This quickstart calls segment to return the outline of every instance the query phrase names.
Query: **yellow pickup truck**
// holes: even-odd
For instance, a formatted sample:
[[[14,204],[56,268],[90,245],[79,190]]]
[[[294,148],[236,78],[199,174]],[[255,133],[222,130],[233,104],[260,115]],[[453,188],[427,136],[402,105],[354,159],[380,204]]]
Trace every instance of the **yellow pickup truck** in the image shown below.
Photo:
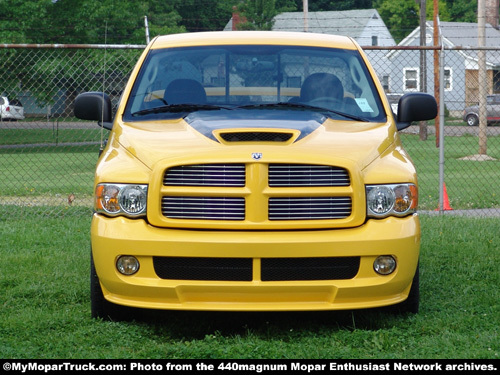
[[[105,318],[118,315],[123,306],[151,309],[249,311],[283,311],[355,309],[394,305],[400,311],[417,313],[419,305],[419,266],[420,228],[417,210],[418,191],[416,169],[402,146],[398,132],[414,121],[432,119],[438,114],[434,97],[421,93],[408,94],[400,98],[397,115],[393,113],[380,84],[362,49],[350,38],[309,33],[239,32],[190,33],[157,37],[146,47],[130,77],[115,111],[109,96],[101,92],[84,92],[76,98],[74,112],[78,118],[97,121],[110,131],[108,142],[99,159],[95,176],[95,205],[91,229],[91,316]]]

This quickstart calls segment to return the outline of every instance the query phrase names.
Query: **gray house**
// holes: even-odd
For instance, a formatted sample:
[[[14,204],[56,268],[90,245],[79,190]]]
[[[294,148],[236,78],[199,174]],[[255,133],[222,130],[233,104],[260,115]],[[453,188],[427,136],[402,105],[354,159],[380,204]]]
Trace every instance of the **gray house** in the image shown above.
[[[447,109],[455,115],[460,115],[466,105],[478,102],[478,52],[472,48],[478,45],[478,27],[476,23],[441,22],[440,29],[445,47],[455,48],[450,50],[445,50],[444,61],[444,99]],[[392,68],[389,75],[384,78],[388,83],[388,92],[399,94],[415,91],[421,91],[422,87],[420,75],[420,54],[414,51],[394,50],[386,54]],[[488,94],[500,93],[500,51],[486,51],[488,86]],[[486,47],[500,47],[500,31],[486,23]],[[428,51],[426,55],[427,65],[427,92],[434,93],[434,87],[433,51]],[[401,42],[399,46],[420,46],[420,28],[418,27]],[[434,30],[432,21],[426,23],[426,45],[433,45],[433,36]],[[461,50],[460,47],[468,47]]]

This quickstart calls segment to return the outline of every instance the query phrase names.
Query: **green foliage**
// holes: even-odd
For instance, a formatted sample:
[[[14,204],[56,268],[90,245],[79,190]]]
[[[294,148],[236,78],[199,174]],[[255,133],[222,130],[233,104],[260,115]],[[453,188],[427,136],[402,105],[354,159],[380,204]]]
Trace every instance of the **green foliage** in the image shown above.
[[[316,0],[308,2],[309,11],[313,12],[322,11],[336,11],[358,9],[371,9],[373,0]],[[297,9],[302,10],[303,6],[303,0],[295,0],[296,6],[297,4]]]
[[[234,5],[238,2],[234,0],[175,0],[175,4],[174,6],[180,17],[179,24],[185,27],[186,30],[190,32],[196,32],[222,30],[230,19],[231,18],[233,5]]]
[[[273,25],[273,18],[279,13],[296,9],[291,1],[283,0],[279,1],[273,0],[247,0],[240,3],[237,8],[243,20],[247,21],[242,23],[237,27],[241,30],[271,30]]]
[[[57,43],[74,44],[78,43],[89,44],[145,44],[145,37],[144,16],[150,16],[150,36],[186,31],[184,27],[179,25],[180,17],[178,13],[170,2],[145,2],[141,0],[103,0],[59,0],[55,1],[49,0],[10,0],[7,5],[5,1],[0,2],[0,41],[7,43]]]
[[[419,7],[414,1],[402,0],[379,0],[375,2],[375,6],[386,25],[389,29],[393,37],[397,42],[401,40],[417,27],[419,23]]]
[[[246,22],[244,22],[238,25],[238,30],[271,30],[273,25],[273,19],[278,13],[274,6],[274,1],[256,0],[244,2],[240,9],[240,14]]]

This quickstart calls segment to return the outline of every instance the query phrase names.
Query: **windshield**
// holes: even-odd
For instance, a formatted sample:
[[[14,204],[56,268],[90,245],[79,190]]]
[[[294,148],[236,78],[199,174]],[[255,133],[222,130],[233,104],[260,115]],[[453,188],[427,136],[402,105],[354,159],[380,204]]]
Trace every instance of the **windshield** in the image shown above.
[[[269,108],[319,111],[330,117],[365,121],[385,121],[385,115],[377,91],[362,59],[357,51],[339,49],[265,45],[231,45],[227,46],[208,46],[151,50],[142,66],[126,106],[124,121],[143,121],[177,117],[199,110],[227,110],[238,109],[257,110],[261,108]]]

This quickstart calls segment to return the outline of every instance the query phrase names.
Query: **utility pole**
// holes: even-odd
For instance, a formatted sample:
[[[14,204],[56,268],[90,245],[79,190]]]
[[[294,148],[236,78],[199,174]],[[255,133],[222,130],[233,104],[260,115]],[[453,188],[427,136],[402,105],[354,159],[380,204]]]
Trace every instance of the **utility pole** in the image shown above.
[[[440,100],[443,98],[440,98],[439,81],[439,51],[435,48],[433,58],[434,66],[434,95],[438,105],[438,113],[435,122],[436,143],[436,147],[439,147],[440,132],[439,128],[440,110]],[[437,47],[439,44],[439,21],[438,0],[433,0],[433,41],[434,47]]]
[[[149,44],[150,40],[149,31],[148,21],[147,16],[144,16],[145,28],[146,44]]]
[[[303,8],[304,26],[304,32],[308,32],[308,0],[303,0]]]
[[[426,0],[415,0],[420,3],[420,46],[425,48],[426,44]],[[427,93],[427,71],[426,54],[426,50],[422,49],[420,52],[420,83],[421,92]],[[427,140],[428,133],[427,130],[427,122],[422,120],[419,124],[419,132],[420,140],[424,141]]]

